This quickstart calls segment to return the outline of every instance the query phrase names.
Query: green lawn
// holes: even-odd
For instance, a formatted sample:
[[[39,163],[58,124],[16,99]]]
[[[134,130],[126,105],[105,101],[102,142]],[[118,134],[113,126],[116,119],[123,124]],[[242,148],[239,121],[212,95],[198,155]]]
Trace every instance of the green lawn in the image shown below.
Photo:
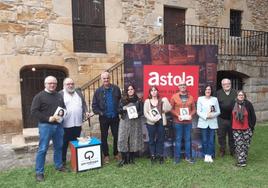
[[[101,168],[80,173],[59,173],[55,171],[52,165],[47,165],[46,168],[45,175],[46,181],[41,183],[36,183],[34,176],[35,174],[33,168],[16,169],[0,173],[0,187],[4,187],[8,188],[13,187],[65,187],[81,187],[85,188],[90,187],[141,187],[196,187],[194,188],[203,187],[268,187],[268,121],[264,127],[265,123],[257,125],[254,135],[250,150],[248,162],[248,166],[244,168],[238,168],[234,166],[234,159],[229,156],[222,158],[217,157],[213,164],[204,163],[201,159],[192,165],[184,162],[184,161],[177,165],[173,164],[172,160],[167,160],[164,165],[151,165],[148,158],[137,159],[135,165],[128,165],[122,168],[118,168],[115,161]]]

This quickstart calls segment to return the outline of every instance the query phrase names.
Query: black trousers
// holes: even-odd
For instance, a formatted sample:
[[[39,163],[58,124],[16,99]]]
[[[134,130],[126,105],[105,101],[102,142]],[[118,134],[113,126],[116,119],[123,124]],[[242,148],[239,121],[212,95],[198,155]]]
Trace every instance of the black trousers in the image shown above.
[[[101,133],[102,151],[104,156],[109,156],[109,148],[107,140],[108,136],[108,131],[110,126],[111,128],[111,130],[113,138],[113,155],[117,155],[118,153],[117,145],[118,137],[119,119],[119,117],[118,116],[114,118],[108,118],[104,116],[99,116],[100,127]]]
[[[77,139],[77,137],[80,137],[81,131],[81,126],[78,127],[64,128],[63,146],[62,151],[62,161],[65,162],[66,162],[66,158],[68,146],[70,141],[73,141]]]
[[[228,139],[229,151],[232,153],[234,153],[234,141],[233,137],[232,130],[231,120],[223,119],[219,117],[218,120],[218,125],[219,127],[217,132],[218,136],[218,142],[220,146],[220,150],[223,151],[227,150],[226,149],[226,137],[228,134]]]

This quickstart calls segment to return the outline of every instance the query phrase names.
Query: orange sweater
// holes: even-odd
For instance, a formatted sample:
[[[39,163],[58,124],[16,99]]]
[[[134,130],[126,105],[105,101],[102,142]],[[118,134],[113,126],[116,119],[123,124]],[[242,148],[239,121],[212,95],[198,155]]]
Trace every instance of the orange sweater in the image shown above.
[[[173,116],[173,121],[174,123],[185,124],[191,123],[193,121],[189,120],[179,121],[178,116],[179,114],[180,116],[180,108],[188,108],[189,110],[189,115],[193,116],[196,112],[196,109],[194,100],[192,96],[190,95],[188,95],[188,98],[186,102],[184,104],[182,101],[179,93],[177,93],[173,95],[170,101],[172,108],[171,112]]]

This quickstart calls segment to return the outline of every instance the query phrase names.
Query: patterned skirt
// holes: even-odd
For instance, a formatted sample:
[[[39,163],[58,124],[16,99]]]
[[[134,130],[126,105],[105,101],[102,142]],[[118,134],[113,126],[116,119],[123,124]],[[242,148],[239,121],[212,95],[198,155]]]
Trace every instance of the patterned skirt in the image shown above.
[[[233,130],[233,135],[235,147],[235,152],[238,164],[246,164],[247,160],[248,152],[252,136],[253,133],[252,132],[250,128],[249,129],[243,130]]]

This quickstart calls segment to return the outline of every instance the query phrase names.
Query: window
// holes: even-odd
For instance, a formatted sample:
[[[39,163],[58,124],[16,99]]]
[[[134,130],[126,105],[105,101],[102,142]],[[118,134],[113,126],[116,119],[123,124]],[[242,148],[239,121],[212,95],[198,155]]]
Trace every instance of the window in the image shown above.
[[[240,37],[241,35],[241,19],[242,11],[236,10],[230,10],[230,36],[235,36]]]
[[[83,52],[102,53],[106,53],[106,36],[104,10],[104,0],[72,0],[73,25],[73,29],[74,51],[77,52]]]

